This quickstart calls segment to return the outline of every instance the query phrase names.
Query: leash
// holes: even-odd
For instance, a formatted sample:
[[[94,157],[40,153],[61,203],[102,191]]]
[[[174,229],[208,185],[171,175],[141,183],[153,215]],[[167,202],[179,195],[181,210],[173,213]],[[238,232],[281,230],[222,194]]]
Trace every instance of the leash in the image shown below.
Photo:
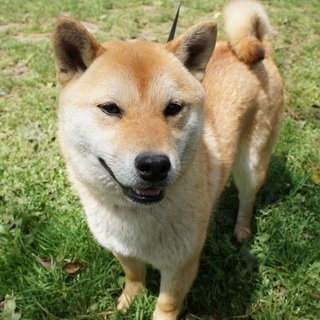
[[[176,30],[176,28],[179,16],[180,9],[182,2],[182,0],[180,0],[180,1],[177,11],[175,18],[173,22],[167,42],[168,42],[174,39],[175,34]]]

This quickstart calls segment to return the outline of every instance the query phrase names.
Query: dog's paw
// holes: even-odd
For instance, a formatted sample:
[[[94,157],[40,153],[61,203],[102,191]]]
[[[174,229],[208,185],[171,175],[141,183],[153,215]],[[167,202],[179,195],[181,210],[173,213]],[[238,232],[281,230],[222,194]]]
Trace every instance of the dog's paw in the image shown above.
[[[122,293],[118,299],[117,310],[118,310],[125,314],[133,301],[137,296],[141,295],[145,287],[140,284],[136,284],[138,285],[133,285],[129,286],[129,290],[128,288],[124,289]]]
[[[130,298],[127,294],[123,291],[119,298],[118,297],[117,310],[121,311],[124,314],[126,314],[130,305],[132,300]]]
[[[246,240],[251,236],[251,227],[249,226],[245,226],[241,224],[237,223],[234,230],[234,235],[238,243],[242,243]]]

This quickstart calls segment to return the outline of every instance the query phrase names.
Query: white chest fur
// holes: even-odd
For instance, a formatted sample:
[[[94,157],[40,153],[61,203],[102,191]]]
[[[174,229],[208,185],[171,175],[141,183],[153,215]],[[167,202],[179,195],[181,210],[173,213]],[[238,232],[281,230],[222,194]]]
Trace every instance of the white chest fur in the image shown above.
[[[138,258],[160,269],[166,268],[170,268],[185,262],[192,253],[197,242],[196,240],[198,236],[197,219],[194,215],[194,209],[191,204],[185,205],[182,213],[170,200],[164,200],[163,203],[153,207],[145,206],[145,208],[138,207],[134,210],[126,208],[115,209],[113,206],[103,205],[99,204],[96,200],[87,197],[86,199],[82,199],[85,209],[89,226],[94,236],[101,245],[114,252],[124,255]]]

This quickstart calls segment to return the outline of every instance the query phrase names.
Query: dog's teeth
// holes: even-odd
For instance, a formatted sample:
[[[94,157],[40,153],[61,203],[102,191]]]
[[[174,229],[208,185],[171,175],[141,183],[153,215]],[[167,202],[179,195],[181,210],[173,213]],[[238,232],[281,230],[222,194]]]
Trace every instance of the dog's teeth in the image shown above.
[[[156,188],[146,188],[142,189],[137,189],[136,188],[135,193],[142,196],[156,196],[160,194],[161,190],[162,189]]]

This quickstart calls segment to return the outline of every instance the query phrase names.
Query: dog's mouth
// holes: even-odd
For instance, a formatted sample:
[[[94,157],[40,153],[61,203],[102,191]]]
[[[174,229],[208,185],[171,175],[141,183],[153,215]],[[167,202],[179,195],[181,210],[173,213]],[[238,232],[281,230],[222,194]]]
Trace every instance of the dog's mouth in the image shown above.
[[[151,187],[149,188],[142,188],[136,189],[125,187],[120,184],[125,195],[133,201],[146,204],[149,204],[161,201],[164,197],[165,193],[164,189]]]
[[[121,188],[124,194],[132,201],[144,204],[150,204],[159,202],[164,198],[165,194],[165,190],[161,188],[154,187],[144,188],[133,188],[127,187],[123,185],[119,182],[111,169],[102,158],[98,157],[98,159],[101,164],[107,171],[110,175],[117,183]]]

